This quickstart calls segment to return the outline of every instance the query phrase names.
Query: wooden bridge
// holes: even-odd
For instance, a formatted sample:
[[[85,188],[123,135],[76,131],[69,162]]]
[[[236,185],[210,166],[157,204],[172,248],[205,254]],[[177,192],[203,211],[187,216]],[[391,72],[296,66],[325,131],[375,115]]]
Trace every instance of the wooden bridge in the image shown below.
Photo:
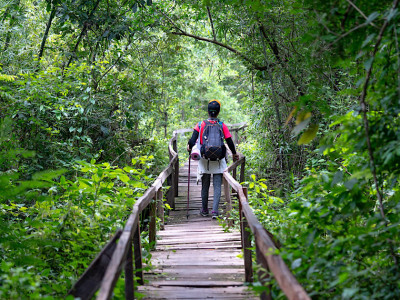
[[[244,182],[245,157],[241,155],[238,161],[231,164],[223,175],[224,188],[220,206],[228,220],[228,225],[232,225],[233,220],[228,217],[232,211],[232,196],[238,200],[240,231],[232,230],[226,233],[218,223],[210,217],[200,217],[199,212],[201,205],[200,191],[202,186],[196,184],[196,165],[192,160],[192,170],[189,178],[187,161],[180,169],[177,151],[177,136],[191,130],[176,130],[169,144],[170,162],[166,169],[161,173],[150,188],[136,202],[123,230],[119,230],[112,239],[102,250],[81,277],[70,290],[69,294],[82,299],[91,299],[99,289],[96,299],[110,299],[117,280],[124,269],[125,287],[125,299],[134,299],[134,276],[139,277],[137,291],[147,299],[256,299],[254,295],[246,289],[244,282],[253,282],[253,266],[251,248],[255,247],[256,264],[260,265],[258,276],[265,284],[271,273],[288,299],[311,299],[297,281],[280,256],[274,254],[277,247],[273,241],[272,236],[258,221],[247,201],[247,189],[236,182],[236,176],[240,175],[240,182]],[[149,241],[155,245],[152,254],[152,269],[148,273],[143,272],[141,237],[140,232],[141,224],[140,215],[146,208],[150,211],[149,232]],[[238,143],[238,132],[245,128],[245,124],[234,124],[230,129]],[[172,209],[166,220],[164,213],[164,197]],[[189,219],[186,212],[188,180],[190,185]],[[212,204],[213,187],[210,187],[209,208]],[[262,293],[260,299],[272,299],[268,293]],[[160,221],[158,226],[161,230],[156,234],[157,216]],[[163,190],[163,184],[166,180],[168,188]],[[162,194],[166,189],[165,198]]]

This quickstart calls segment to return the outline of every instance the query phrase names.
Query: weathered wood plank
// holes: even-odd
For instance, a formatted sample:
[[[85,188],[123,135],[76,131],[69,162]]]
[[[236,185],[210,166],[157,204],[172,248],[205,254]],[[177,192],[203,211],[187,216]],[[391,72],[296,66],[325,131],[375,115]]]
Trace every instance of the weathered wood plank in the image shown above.
[[[171,286],[192,287],[210,287],[208,288],[217,287],[226,287],[239,286],[243,286],[243,282],[231,281],[210,281],[208,280],[204,281],[194,280],[196,281],[180,280],[167,280],[161,281],[161,280],[150,284],[158,287],[167,286]]]
[[[156,287],[150,286],[144,286],[139,289],[139,292],[146,292],[147,297],[143,299],[199,299],[199,294],[203,300],[208,298],[213,299],[258,299],[250,293],[246,291],[247,287],[237,287],[237,286],[226,288],[194,288],[171,286]]]

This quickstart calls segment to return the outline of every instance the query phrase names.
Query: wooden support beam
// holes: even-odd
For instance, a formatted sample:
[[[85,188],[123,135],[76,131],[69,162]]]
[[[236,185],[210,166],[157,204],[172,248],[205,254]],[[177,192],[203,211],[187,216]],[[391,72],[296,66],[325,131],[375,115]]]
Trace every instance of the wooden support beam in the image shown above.
[[[125,299],[128,300],[134,300],[134,280],[133,271],[134,273],[133,264],[132,243],[131,241],[129,248],[126,261],[125,268]]]
[[[232,173],[232,177],[236,180],[237,180],[237,167],[233,169]]]
[[[233,226],[232,211],[232,202],[231,198],[230,187],[228,183],[224,177],[223,179],[224,191],[226,203],[226,210],[228,221],[228,227],[232,227]]]
[[[139,284],[144,284],[143,266],[142,263],[142,251],[140,233],[140,226],[138,223],[134,232],[133,239],[134,252],[135,268],[135,276],[139,278],[138,281]]]
[[[164,208],[163,197],[163,193],[162,188],[160,188],[157,193],[156,197],[157,203],[157,216],[160,220],[160,230],[164,230],[165,228]]]
[[[240,170],[240,177],[239,182],[241,183],[245,181],[245,158],[243,158],[243,162],[241,163]]]
[[[238,130],[235,130],[235,145],[237,146],[239,143]]]
[[[156,205],[157,197],[154,197],[149,206],[150,210],[149,221],[149,242],[151,246],[151,250],[153,250],[155,249],[156,237]]]
[[[175,196],[174,188],[175,184],[174,183],[174,177],[172,173],[167,179],[167,184],[169,187],[169,188],[166,195],[168,205],[174,210],[175,208],[175,199],[174,194]]]
[[[177,148],[177,141],[176,137],[173,141],[173,149],[175,152],[175,154],[177,157],[176,161],[174,165],[174,183],[175,183],[174,187],[175,197],[178,197],[178,192],[179,174],[179,156],[176,154],[178,153]]]
[[[243,243],[243,254],[244,258],[245,274],[245,281],[248,282],[253,282],[252,258],[251,247],[251,239],[250,228],[246,218],[243,214],[241,224],[241,231]],[[247,200],[247,189],[245,186],[243,189],[244,194]]]

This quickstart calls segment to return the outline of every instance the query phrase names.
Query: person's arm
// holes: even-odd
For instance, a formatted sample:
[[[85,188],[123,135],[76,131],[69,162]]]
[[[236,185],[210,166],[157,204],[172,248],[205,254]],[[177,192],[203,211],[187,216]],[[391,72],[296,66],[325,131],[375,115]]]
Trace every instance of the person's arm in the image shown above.
[[[234,143],[231,137],[230,137],[226,139],[227,144],[233,155],[236,154],[236,151]]]
[[[199,136],[199,132],[194,129],[192,135],[193,136],[189,139],[187,148],[188,152],[192,152],[191,151],[193,147],[196,143],[197,140]]]
[[[239,154],[236,153],[236,151],[234,143],[231,137],[230,137],[226,139],[226,141],[230,150],[231,150],[232,154],[233,160],[236,161],[239,159]]]
[[[224,123],[223,125],[223,131],[226,142],[227,142],[228,146],[232,153],[233,159],[235,161],[239,159],[239,155],[236,152],[235,146],[228,128]]]

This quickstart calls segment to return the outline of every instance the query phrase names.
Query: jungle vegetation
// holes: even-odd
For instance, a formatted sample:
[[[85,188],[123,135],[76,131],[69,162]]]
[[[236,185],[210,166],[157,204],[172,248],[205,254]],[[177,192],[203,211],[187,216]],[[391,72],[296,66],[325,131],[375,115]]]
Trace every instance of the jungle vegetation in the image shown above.
[[[238,149],[246,156],[251,204],[263,224],[278,237],[282,245],[281,254],[296,277],[314,299],[400,299],[400,26],[399,1],[355,0],[114,0],[0,0],[0,299],[45,299],[62,298],[106,242],[125,221],[134,203],[168,162],[167,142],[174,129],[191,127],[205,117],[208,100],[219,99],[222,103],[221,119],[227,123],[248,122],[249,126]],[[274,298],[284,297],[272,280]],[[182,138],[181,151],[183,156],[186,141]],[[254,290],[264,289],[255,282]],[[116,291],[115,298],[124,297]]]

